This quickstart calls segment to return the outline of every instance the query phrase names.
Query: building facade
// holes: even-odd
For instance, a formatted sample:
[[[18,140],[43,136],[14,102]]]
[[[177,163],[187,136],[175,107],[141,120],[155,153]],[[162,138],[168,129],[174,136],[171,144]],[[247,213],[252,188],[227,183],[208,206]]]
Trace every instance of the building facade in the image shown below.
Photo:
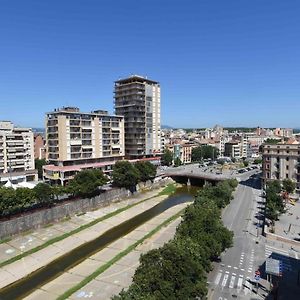
[[[233,142],[229,142],[225,143],[224,156],[226,157],[230,157],[238,159],[242,157],[241,144],[240,142],[236,142],[232,141]]]
[[[37,179],[37,171],[35,170],[34,159],[34,150],[33,133],[31,129],[27,128],[21,128],[15,127],[13,123],[9,121],[0,121],[0,181],[4,183],[10,180],[12,182],[17,183],[29,181],[33,181]]]
[[[114,91],[115,95],[115,113],[118,115],[124,116],[125,132],[125,154],[127,158],[131,158],[150,157],[155,155],[161,153],[161,130],[160,91],[160,85],[158,82],[139,76],[135,75],[133,76],[115,81]]]
[[[279,180],[290,179],[297,183],[297,189],[300,190],[300,144],[289,144],[280,143],[276,144],[267,144],[263,145],[263,177],[262,175],[264,185],[271,180]]]
[[[46,153],[45,140],[42,134],[38,134],[34,135],[34,158],[37,159],[46,159]]]
[[[65,107],[46,114],[46,134],[47,156],[50,166],[44,166],[44,178],[51,181],[56,180],[63,184],[77,173],[81,169],[88,165],[89,168],[101,168],[103,165],[105,170],[115,161],[123,158],[125,153],[124,146],[124,118],[121,116],[108,115],[107,111],[98,110],[90,113],[81,113],[77,107]]]

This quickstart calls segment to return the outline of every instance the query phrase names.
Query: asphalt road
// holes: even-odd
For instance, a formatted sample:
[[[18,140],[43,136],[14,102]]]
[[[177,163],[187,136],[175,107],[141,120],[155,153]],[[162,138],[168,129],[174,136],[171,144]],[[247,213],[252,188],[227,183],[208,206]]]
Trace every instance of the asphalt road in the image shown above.
[[[235,298],[240,299],[264,299],[267,292],[260,288],[257,295],[256,288],[256,283],[254,279],[255,271],[265,262],[265,243],[263,238],[261,238],[261,228],[257,227],[257,222],[259,222],[261,203],[259,183],[259,178],[248,178],[256,172],[252,171],[239,176],[240,182],[235,193],[234,198],[230,204],[223,212],[223,220],[225,225],[234,232],[234,246],[221,255],[221,263],[215,263],[214,270],[209,274],[208,279],[210,289],[208,299],[227,300]]]

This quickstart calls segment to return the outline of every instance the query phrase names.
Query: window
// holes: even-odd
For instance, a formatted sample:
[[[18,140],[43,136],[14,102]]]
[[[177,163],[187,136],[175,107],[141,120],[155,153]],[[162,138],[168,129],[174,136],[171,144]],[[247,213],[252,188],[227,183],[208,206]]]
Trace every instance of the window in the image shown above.
[[[289,157],[286,157],[286,161],[289,161]]]
[[[287,180],[289,177],[288,172],[286,175]]]
[[[286,166],[286,170],[289,170],[289,166]]]

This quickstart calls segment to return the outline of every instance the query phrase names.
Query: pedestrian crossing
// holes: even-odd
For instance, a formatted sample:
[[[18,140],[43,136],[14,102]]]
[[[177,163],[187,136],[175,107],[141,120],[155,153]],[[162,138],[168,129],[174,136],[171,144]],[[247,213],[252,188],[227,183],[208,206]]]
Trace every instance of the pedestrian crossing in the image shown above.
[[[219,272],[216,277],[214,283],[216,286],[220,286],[222,289],[227,288],[235,290],[238,293],[243,293],[246,295],[251,292],[252,288],[252,285],[250,281],[250,277],[243,274],[238,274],[236,273],[223,270],[219,270]]]

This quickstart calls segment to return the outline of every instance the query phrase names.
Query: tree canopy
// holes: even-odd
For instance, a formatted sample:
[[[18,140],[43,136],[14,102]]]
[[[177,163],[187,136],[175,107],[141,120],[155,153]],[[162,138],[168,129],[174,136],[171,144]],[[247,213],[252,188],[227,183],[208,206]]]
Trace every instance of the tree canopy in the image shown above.
[[[288,193],[293,193],[296,188],[296,183],[290,179],[284,179],[282,182],[282,184],[283,190],[287,192]]]
[[[113,181],[114,185],[118,186],[119,187],[124,187],[128,189],[132,190],[139,181],[140,179],[140,174],[136,167],[128,161],[119,161],[115,163],[112,174]]]
[[[210,145],[201,145],[203,146],[199,146],[192,149],[192,153],[191,160],[195,162],[200,161],[203,159],[210,159],[214,160],[218,157],[219,153],[219,151],[217,148]]]
[[[171,151],[167,149],[166,148],[161,157],[161,164],[165,166],[171,166],[173,161],[173,155]]]
[[[139,173],[139,179],[144,182],[148,180],[153,179],[156,175],[156,166],[154,166],[151,162],[147,161],[140,161],[136,163],[135,162],[134,166],[137,170]]]
[[[118,295],[113,297],[114,300],[145,299],[155,300],[160,299],[204,299],[207,294],[207,273],[212,270],[212,262],[227,248],[232,246],[233,240],[233,233],[224,226],[221,219],[221,208],[228,204],[232,197],[232,193],[237,184],[237,180],[230,180],[219,184],[215,187],[209,185],[203,188],[198,194],[194,203],[188,206],[183,214],[182,221],[177,228],[174,239],[157,249],[153,249],[140,257],[140,264],[134,275],[132,284],[126,291],[124,290]],[[224,203],[220,203],[223,199]]]

